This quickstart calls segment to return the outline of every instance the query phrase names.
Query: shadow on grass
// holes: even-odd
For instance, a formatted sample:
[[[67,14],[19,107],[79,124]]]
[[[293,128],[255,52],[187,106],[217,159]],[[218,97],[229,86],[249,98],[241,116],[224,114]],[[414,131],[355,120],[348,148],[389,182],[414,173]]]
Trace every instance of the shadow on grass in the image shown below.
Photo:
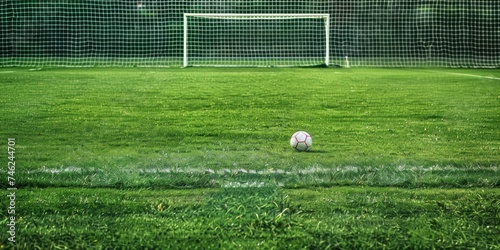
[[[304,153],[317,154],[322,154],[329,153],[329,151],[323,150],[311,150]],[[297,152],[300,153],[302,152]]]

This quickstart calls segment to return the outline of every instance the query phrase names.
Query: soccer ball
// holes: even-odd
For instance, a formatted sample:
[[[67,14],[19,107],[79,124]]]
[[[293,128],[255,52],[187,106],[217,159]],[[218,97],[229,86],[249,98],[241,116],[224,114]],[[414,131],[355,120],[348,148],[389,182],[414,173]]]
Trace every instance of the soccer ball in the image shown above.
[[[298,151],[308,151],[311,149],[312,143],[312,138],[309,133],[308,133],[304,131],[299,131],[294,133],[290,139],[290,143],[291,147]]]

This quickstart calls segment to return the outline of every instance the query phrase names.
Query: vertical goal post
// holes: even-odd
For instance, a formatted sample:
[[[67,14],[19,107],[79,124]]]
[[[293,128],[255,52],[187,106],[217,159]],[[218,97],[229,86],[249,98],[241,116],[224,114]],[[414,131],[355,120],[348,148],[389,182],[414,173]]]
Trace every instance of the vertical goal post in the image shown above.
[[[183,67],[194,66],[265,66],[286,66],[290,67],[297,66],[304,66],[323,65],[328,66],[330,62],[330,14],[240,14],[231,14],[223,13],[219,14],[213,13],[183,13]],[[274,58],[279,51],[272,52],[273,55],[267,55],[265,51],[261,54],[253,58],[258,61],[264,61],[268,60],[268,62],[252,64],[247,62],[240,65],[238,61],[234,64],[227,64],[217,65],[217,63],[198,64],[200,65],[191,64],[190,57],[190,47],[191,37],[189,33],[190,29],[190,17],[194,18],[227,20],[240,21],[265,20],[304,20],[315,19],[323,21],[322,33],[325,35],[322,41],[314,41],[322,44],[316,48],[311,48],[311,50],[322,50],[321,62],[312,62],[307,59],[307,54],[302,60],[300,57],[300,51],[297,51],[298,55],[295,59],[284,62],[278,58]],[[303,48],[308,46],[307,42],[301,41],[296,42],[291,42],[285,46],[291,51],[295,45]],[[295,34],[288,34],[291,40],[315,39],[312,37],[293,37]],[[223,33],[214,35],[223,36],[224,30],[217,30]],[[265,45],[263,50],[268,49],[269,45]],[[218,49],[223,50],[224,43]],[[245,27],[239,32],[245,32]],[[230,57],[239,57],[236,55],[230,55]],[[309,51],[304,54],[314,53]],[[200,28],[201,32],[207,32]],[[284,40],[281,36],[279,39]],[[245,43],[240,46],[245,46]],[[303,28],[307,29],[308,27]]]

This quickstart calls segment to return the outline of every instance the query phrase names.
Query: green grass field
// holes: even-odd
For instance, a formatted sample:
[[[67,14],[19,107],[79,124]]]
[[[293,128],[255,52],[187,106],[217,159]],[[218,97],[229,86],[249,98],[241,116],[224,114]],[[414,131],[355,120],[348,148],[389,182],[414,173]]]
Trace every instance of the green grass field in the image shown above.
[[[29,249],[255,249],[433,249],[500,249],[500,126],[500,73],[499,69],[313,68],[187,68],[183,69],[157,68],[0,68],[1,107],[0,136],[5,152],[0,160],[2,177],[0,184],[6,195],[0,201],[3,228],[0,248]],[[288,145],[289,137],[297,130],[307,130],[313,137],[312,152],[296,152]],[[9,241],[10,205],[9,195],[15,186],[15,244]],[[15,138],[15,146],[8,148],[9,138]],[[15,171],[9,170],[11,161],[15,161]]]

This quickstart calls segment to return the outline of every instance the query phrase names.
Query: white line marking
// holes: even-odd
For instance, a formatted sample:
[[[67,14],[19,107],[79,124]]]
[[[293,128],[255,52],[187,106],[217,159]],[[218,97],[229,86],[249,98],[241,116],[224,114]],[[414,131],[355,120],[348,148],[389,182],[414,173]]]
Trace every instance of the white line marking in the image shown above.
[[[474,77],[478,78],[482,78],[496,80],[500,80],[500,78],[498,77],[487,76],[475,75],[471,74],[457,73],[451,73],[449,74],[460,75]]]
[[[347,166],[338,166],[330,168],[322,167],[308,167],[299,169],[295,168],[286,170],[282,169],[273,169],[275,168],[256,170],[258,169],[243,169],[245,168],[230,169],[226,168],[218,169],[188,167],[164,168],[123,168],[118,171],[129,173],[144,173],[148,174],[165,173],[207,174],[226,175],[241,175],[245,174],[258,176],[261,175],[315,175],[313,174],[321,175],[329,173],[355,173],[365,171],[379,171],[387,167],[369,167]],[[498,171],[500,170],[500,166],[481,166],[469,167],[441,166],[437,165],[425,167],[426,166],[416,166],[400,165],[391,167],[391,170],[398,172],[428,172],[435,171],[458,172],[463,172],[473,170],[487,170]],[[94,171],[94,168],[86,169],[78,167],[73,167],[69,167],[51,168],[43,167],[39,169],[28,171],[31,172],[41,172],[55,174],[73,172],[82,172],[85,170]]]

